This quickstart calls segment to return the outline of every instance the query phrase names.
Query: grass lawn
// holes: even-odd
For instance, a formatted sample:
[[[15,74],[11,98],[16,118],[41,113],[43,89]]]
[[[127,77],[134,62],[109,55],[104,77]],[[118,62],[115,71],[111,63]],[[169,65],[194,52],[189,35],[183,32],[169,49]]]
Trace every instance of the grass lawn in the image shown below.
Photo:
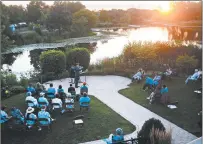
[[[81,142],[85,142],[100,139],[107,138],[110,133],[114,132],[116,128],[120,127],[123,128],[125,134],[132,133],[136,128],[126,120],[112,110],[107,106],[91,95],[90,112],[80,112],[78,104],[77,102],[75,106],[77,110],[72,114],[67,113],[63,115],[53,113],[51,117],[56,118],[56,123],[53,124],[52,128],[52,132],[42,131],[42,133],[37,131],[25,132],[24,131],[20,132],[15,130],[11,130],[3,133],[2,138],[2,144],[10,144],[14,142],[17,144],[55,144],[76,144]],[[24,94],[20,94],[9,98],[3,101],[2,100],[2,104],[7,105],[7,109],[15,105],[17,107],[21,109],[24,114],[26,107]],[[72,118],[80,114],[84,114],[85,117],[84,122],[84,128],[80,129],[72,128]]]
[[[196,83],[192,82],[187,85],[185,85],[184,81],[186,80],[182,78],[174,78],[170,81],[168,80],[164,81],[164,84],[166,84],[169,90],[169,93],[171,101],[179,101],[178,108],[172,110],[168,108],[158,104],[154,104],[150,105],[148,100],[145,98],[148,97],[148,93],[141,90],[143,85],[143,83],[138,84],[136,83],[131,84],[130,87],[119,91],[119,93],[120,93],[125,96],[137,103],[148,109],[153,112],[168,120],[182,128],[192,133],[196,131],[200,131],[199,127],[198,127],[197,123],[199,120],[198,113],[202,108],[202,96],[198,96],[194,93],[194,89],[202,87],[200,82],[196,82]]]

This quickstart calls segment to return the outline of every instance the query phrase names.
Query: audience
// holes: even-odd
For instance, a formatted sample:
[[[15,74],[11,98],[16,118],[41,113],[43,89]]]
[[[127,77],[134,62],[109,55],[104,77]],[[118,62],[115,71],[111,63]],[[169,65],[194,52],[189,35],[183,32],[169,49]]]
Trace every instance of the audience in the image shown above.
[[[59,87],[57,91],[59,93],[64,93],[64,88],[63,90],[62,85],[59,85]]]
[[[6,106],[2,106],[1,109],[1,114],[0,112],[1,116],[0,122],[1,124],[6,122],[10,120],[12,117],[13,116],[7,116],[9,115],[5,112]]]
[[[56,94],[56,96],[53,100],[52,98],[52,104],[55,103],[59,104],[61,109],[62,107],[62,101],[59,97],[59,94]]]
[[[19,123],[23,124],[24,122],[24,117],[20,110],[15,107],[12,107],[11,110],[11,116],[16,119],[16,123],[21,124]]]
[[[71,83],[69,88],[68,89],[69,94],[70,93],[75,92],[75,89],[72,85]]]
[[[88,97],[86,92],[84,92],[83,95],[79,100],[80,106],[89,106],[87,105],[82,104],[84,103],[89,103],[90,101],[89,95]]]
[[[82,96],[84,92],[88,93],[88,87],[86,86],[86,82],[84,82],[80,89],[80,93]]]
[[[162,87],[160,92],[161,94],[161,103],[166,104],[169,102],[168,91],[168,89],[166,85],[162,85],[164,86]]]
[[[186,79],[185,84],[188,84],[188,81],[191,80],[196,80],[200,77],[201,73],[202,72],[198,71],[198,69],[195,69],[195,73],[191,76],[191,75]]]
[[[34,125],[36,124],[37,116],[33,113],[35,109],[31,107],[28,107],[26,111],[25,117],[26,121],[26,124],[28,127],[29,128]],[[33,119],[33,120],[29,120],[29,119]],[[36,121],[33,121],[34,119]],[[41,130],[41,128],[38,129]]]
[[[154,83],[152,84],[156,87],[158,85],[161,79],[161,75],[160,77],[158,74],[157,72],[153,80]]]
[[[132,83],[134,80],[138,80],[138,81],[142,79],[142,70],[140,69],[132,78]]]
[[[115,134],[110,134],[109,138],[104,141],[108,143],[107,144],[117,143],[121,142],[121,144],[123,140],[124,142],[124,137],[123,130],[121,128],[117,128],[116,130],[116,134],[114,135]]]
[[[41,111],[38,112],[38,118],[44,118],[48,120],[49,121],[40,121],[40,124],[44,125],[51,124],[51,123],[54,119],[51,118],[50,113],[46,111],[46,106],[42,106]]]
[[[42,102],[46,102],[46,105],[44,106],[48,106],[49,104],[48,100],[44,97],[45,94],[41,92],[40,95],[39,99],[38,100],[39,103]],[[39,108],[40,107],[41,107],[43,106],[39,104]]]
[[[28,103],[28,107],[38,107],[38,103],[36,98],[34,98],[29,92],[29,95],[27,96],[25,101],[29,101],[27,100],[32,101],[32,103]]]

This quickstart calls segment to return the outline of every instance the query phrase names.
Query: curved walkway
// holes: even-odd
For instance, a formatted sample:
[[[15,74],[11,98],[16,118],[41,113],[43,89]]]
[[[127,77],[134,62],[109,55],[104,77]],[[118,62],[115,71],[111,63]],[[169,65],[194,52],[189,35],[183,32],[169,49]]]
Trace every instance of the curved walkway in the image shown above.
[[[193,135],[172,123],[143,107],[137,104],[129,99],[118,93],[118,90],[123,89],[129,87],[127,86],[131,81],[131,80],[127,78],[118,76],[86,76],[86,81],[89,87],[89,94],[96,96],[96,97],[115,111],[127,120],[137,127],[137,131],[139,131],[146,120],[150,119],[151,118],[155,118],[161,120],[161,121],[167,129],[172,129],[172,144],[186,144],[197,138],[197,137]],[[60,84],[67,88],[69,87],[69,79],[67,78],[68,79],[56,80],[51,82],[56,86]],[[105,143],[101,140],[96,141],[88,142],[87,143],[101,144]],[[80,78],[83,82],[85,80],[84,76]],[[133,134],[135,137],[137,132],[133,132]],[[76,92],[79,93],[79,87]],[[132,135],[128,135],[126,138],[131,136]],[[65,92],[67,92],[67,89],[65,89]]]

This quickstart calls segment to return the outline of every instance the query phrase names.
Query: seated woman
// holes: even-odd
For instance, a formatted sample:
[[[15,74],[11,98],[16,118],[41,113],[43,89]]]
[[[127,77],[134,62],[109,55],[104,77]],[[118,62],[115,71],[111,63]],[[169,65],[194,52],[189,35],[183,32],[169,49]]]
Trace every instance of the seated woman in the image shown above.
[[[59,87],[57,91],[59,93],[64,93],[64,88],[63,90],[62,85],[59,85]]]
[[[61,99],[59,98],[59,94],[56,94],[56,96],[53,100],[52,98],[52,105],[54,103],[59,105],[59,107],[57,106],[53,106],[56,108],[62,108],[62,104],[63,104]]]
[[[15,117],[15,123],[18,124],[23,124],[24,122],[24,117],[20,110],[15,107],[12,107],[11,110],[11,115],[14,119]]]
[[[142,70],[140,69],[132,78],[132,83],[135,79],[136,80],[140,81],[142,78]]]
[[[80,98],[79,103],[80,101],[80,106],[88,106],[83,104],[84,103],[89,103],[91,99],[88,97],[86,92],[84,92],[82,97]]]
[[[84,82],[80,89],[80,93],[82,96],[84,92],[88,93],[88,87],[86,86],[86,82]]]
[[[172,73],[172,71],[169,67],[164,74],[167,76],[170,76]]]
[[[39,121],[40,124],[43,125],[51,124],[52,121],[54,121],[54,119],[52,119],[50,113],[46,111],[46,106],[42,106],[41,111],[38,112],[38,118],[41,119],[39,118],[44,118],[48,120],[49,121]]]
[[[38,99],[39,106],[41,109],[42,106],[46,106],[46,108],[49,104],[49,103],[47,99],[48,98],[43,97],[45,96],[45,94],[41,92],[40,95],[40,97]],[[45,105],[41,105],[40,102],[45,102],[47,104]]]
[[[26,111],[25,118],[25,123],[28,128],[30,128],[34,126],[36,126],[37,116],[33,113],[35,109],[31,107],[28,107]],[[41,128],[38,129],[41,130]]]
[[[153,85],[156,87],[158,85],[161,80],[161,76],[160,76],[157,74],[156,74],[153,80],[154,81]]]
[[[149,104],[151,104],[155,102],[158,103],[160,103],[161,95],[161,87],[157,86],[154,92],[151,93],[149,97]]]
[[[1,115],[0,123],[3,124],[1,123],[6,123],[8,121],[13,117],[11,116],[7,116],[9,115],[5,112],[6,106],[2,106],[1,109],[0,115]]]
[[[118,143],[124,141],[124,137],[123,130],[121,128],[117,128],[116,130],[116,134],[115,135],[111,134],[110,134],[109,138],[104,140],[107,144],[116,143]]]
[[[150,89],[153,87],[154,83],[153,79],[149,77],[146,77],[146,80],[144,85],[143,88],[144,92],[146,89],[147,86],[149,90]]]
[[[26,90],[28,91],[26,92],[31,92],[33,96],[34,95],[36,94],[36,92],[35,88],[31,85],[33,84],[29,84],[29,85]]]
[[[53,84],[51,82],[50,86],[47,91],[48,95],[47,93],[48,98],[54,98],[55,96],[56,91],[54,87],[53,89]]]
[[[189,80],[198,80],[199,76],[200,76],[200,72],[196,69],[195,68],[195,72],[191,77],[191,75],[186,79],[185,84],[187,84]]]
[[[73,111],[74,107],[74,100],[71,96],[70,94],[65,100],[65,105],[66,109]]]

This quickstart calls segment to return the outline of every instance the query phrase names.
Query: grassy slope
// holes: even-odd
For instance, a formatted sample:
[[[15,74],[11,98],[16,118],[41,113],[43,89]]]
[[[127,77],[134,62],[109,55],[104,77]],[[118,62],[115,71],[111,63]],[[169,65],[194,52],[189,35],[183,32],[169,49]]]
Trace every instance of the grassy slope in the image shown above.
[[[135,130],[134,126],[120,116],[104,104],[94,97],[91,97],[91,108],[89,113],[81,113],[85,115],[85,121],[84,119],[85,124],[84,129],[76,130],[78,129],[72,129],[72,118],[76,116],[81,114],[79,110],[78,103],[76,105],[76,111],[73,115],[69,114],[62,115],[56,114],[51,115],[58,120],[53,125],[53,129],[51,133],[47,133],[41,134],[38,132],[29,133],[13,131],[9,133],[9,139],[6,135],[1,137],[6,139],[3,143],[8,144],[12,142],[12,141],[16,141],[16,143],[23,143],[32,144],[36,143],[41,144],[47,143],[52,144],[58,143],[63,144],[75,144],[81,142],[85,142],[108,137],[110,133],[114,132],[116,128],[121,127],[127,135]],[[23,94],[17,95],[3,101],[1,102],[9,107],[14,105],[19,108],[24,112],[25,110],[25,106],[24,101],[25,99]]]
[[[173,110],[170,109],[161,105],[153,104],[154,105],[149,105],[149,101],[145,99],[148,95],[147,92],[143,92],[141,89],[143,85],[144,84],[132,84],[129,88],[122,90],[119,91],[121,94],[129,98],[135,102],[143,106],[170,121],[186,130],[190,132],[199,131],[199,129],[197,125],[197,123],[199,120],[197,113],[201,110],[202,106],[202,101],[201,96],[197,96],[194,92],[195,89],[201,87],[201,83],[200,82],[194,83],[190,83],[187,85],[184,84],[185,79],[181,78],[176,78],[171,81],[165,81],[164,83],[168,86],[169,90],[169,94],[172,101],[179,101],[178,108]]]

